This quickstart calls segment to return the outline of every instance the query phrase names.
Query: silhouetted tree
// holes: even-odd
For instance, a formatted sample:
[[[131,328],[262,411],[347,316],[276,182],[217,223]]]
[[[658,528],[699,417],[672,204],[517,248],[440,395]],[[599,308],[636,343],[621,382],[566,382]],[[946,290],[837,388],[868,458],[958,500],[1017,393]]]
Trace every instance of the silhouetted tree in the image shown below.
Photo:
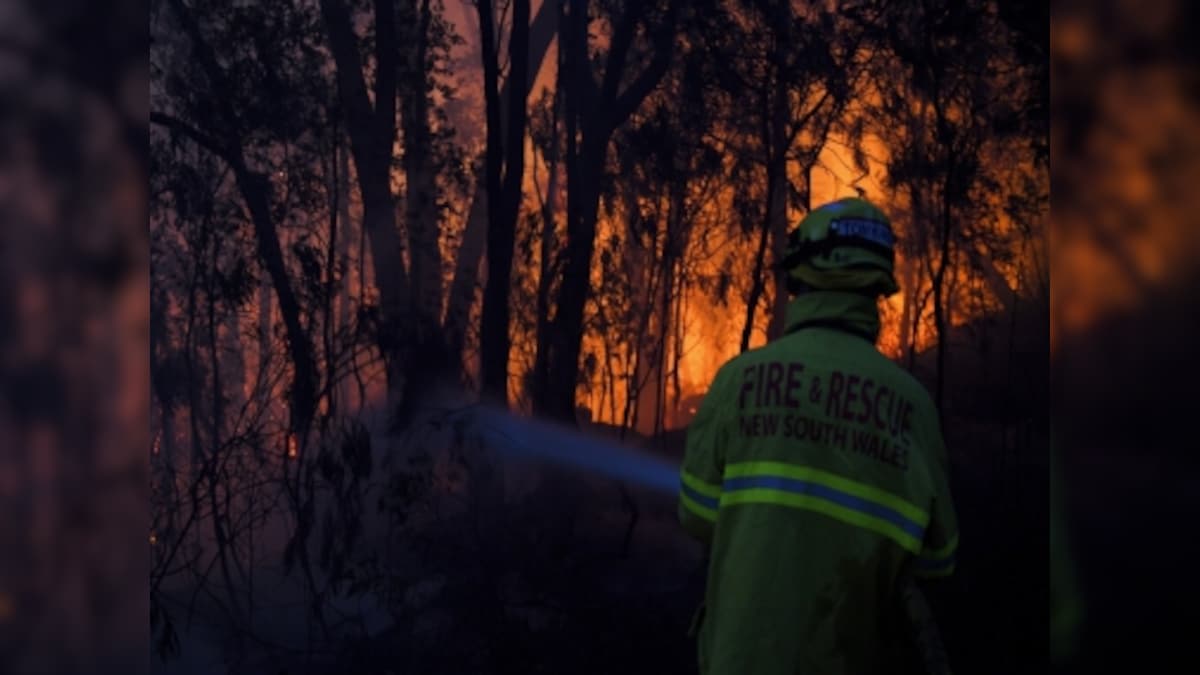
[[[989,165],[985,150],[990,141],[1013,134],[1019,102],[1011,99],[1015,92],[1005,90],[1004,64],[1011,61],[1006,28],[985,4],[951,3],[931,0],[893,8],[877,29],[880,47],[896,57],[894,62],[880,61],[877,81],[882,88],[882,116],[887,121],[880,133],[893,149],[888,165],[888,183],[905,191],[910,211],[910,233],[929,283],[937,345],[935,399],[940,410],[943,406],[950,304],[948,286],[955,278],[954,255],[957,248],[971,259],[984,260],[973,242],[963,235],[993,207],[995,165]],[[923,311],[919,304],[912,318],[918,322]],[[1000,301],[1007,301],[1011,292],[999,291]]]
[[[291,393],[291,427],[298,433],[305,433],[315,412],[318,385],[313,342],[302,322],[302,310],[284,258],[277,230],[281,213],[274,202],[276,188],[270,177],[271,152],[279,153],[284,144],[303,142],[309,122],[314,119],[311,82],[315,68],[312,58],[289,64],[273,52],[267,25],[279,31],[303,32],[302,19],[292,12],[274,12],[272,7],[228,9],[206,4],[204,16],[210,23],[206,27],[199,16],[181,0],[170,0],[167,4],[173,21],[179,26],[185,45],[176,53],[171,76],[165,83],[165,107],[151,111],[151,122],[189,140],[220,159],[230,168],[254,228],[260,262],[270,277],[285,326],[293,370]],[[244,31],[253,39],[237,49],[223,48],[220,59],[207,32],[215,23],[228,32]]]
[[[758,204],[748,204],[759,217],[750,284],[740,345],[741,352],[749,348],[756,312],[771,279],[773,292],[767,336],[771,340],[782,332],[787,296],[781,262],[787,237],[789,208],[809,209],[811,171],[818,162],[834,125],[843,117],[864,67],[864,56],[860,53],[861,33],[848,17],[810,6],[798,11],[789,0],[758,0],[736,4],[740,21],[733,22],[740,45],[725,64],[721,77],[730,98],[728,126],[737,132],[729,149],[739,160],[736,172],[759,186]],[[797,191],[790,176],[792,166],[803,184]],[[842,14],[859,15],[858,6],[841,10]]]
[[[454,272],[448,295],[443,325],[447,343],[447,351],[454,364],[461,364],[471,308],[476,295],[480,265],[487,240],[488,221],[487,184],[486,176],[475,181],[462,236],[456,255]],[[527,98],[551,43],[556,34],[560,0],[543,1],[529,28],[526,85],[525,94]],[[511,100],[510,78],[504,78],[498,98],[501,102]],[[506,127],[511,108],[501,103],[499,126],[502,130]]]
[[[481,332],[481,387],[483,395],[503,403],[507,402],[508,385],[509,331],[509,299],[517,220],[521,207],[524,170],[529,27],[529,4],[527,0],[512,0],[511,30],[508,42],[509,69],[504,92],[498,90],[498,59],[492,2],[480,0],[478,4],[481,31],[485,97],[487,109],[487,144],[486,171],[488,203],[488,278],[483,304]],[[500,111],[502,104],[508,107],[507,124],[502,124]],[[502,93],[507,93],[507,101],[500,98]]]
[[[613,131],[628,119],[664,76],[674,53],[677,36],[675,28],[680,8],[677,1],[650,7],[640,3],[623,3],[612,7],[607,17],[613,30],[599,82],[593,70],[588,30],[592,20],[589,0],[572,0],[559,26],[560,50],[564,51],[567,190],[568,188],[566,256],[549,343],[538,347],[533,400],[535,409],[561,420],[573,420],[585,307],[594,249],[601,180]],[[626,73],[627,64],[638,61],[632,53],[641,24],[649,61],[631,77]]]

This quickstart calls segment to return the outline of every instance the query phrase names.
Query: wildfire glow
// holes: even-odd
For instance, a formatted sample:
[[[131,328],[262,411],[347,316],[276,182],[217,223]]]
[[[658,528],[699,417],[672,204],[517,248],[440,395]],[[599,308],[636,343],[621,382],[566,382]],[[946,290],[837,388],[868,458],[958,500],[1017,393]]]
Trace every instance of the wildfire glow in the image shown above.
[[[670,297],[670,317],[657,307],[641,333],[652,337],[667,334],[659,360],[633,354],[632,339],[593,329],[584,333],[580,366],[591,363],[590,379],[580,386],[576,398],[595,421],[618,425],[636,422],[640,432],[686,424],[719,367],[738,353],[747,312],[747,297],[753,274],[756,232],[744,237],[733,228],[735,190],[742,189],[726,182],[712,190],[693,185],[689,201],[704,201],[687,227],[706,225],[712,234],[703,244],[688,240],[686,284],[680,297]],[[885,141],[869,134],[863,138],[866,172],[852,161],[849,139],[833,133],[811,175],[809,202],[812,206],[861,193],[886,209],[901,240],[913,231],[911,208],[886,187],[888,151]],[[267,282],[236,319],[234,341],[240,342],[242,377],[235,380],[245,399],[268,390],[269,419],[284,419],[286,377],[275,375],[287,368],[279,327],[282,318]],[[923,299],[930,283],[923,263],[897,251],[896,270],[902,291],[880,302],[882,329],[877,346],[888,356],[897,359],[929,349],[937,341],[930,303]],[[342,328],[352,321],[356,309],[378,303],[369,248],[362,236],[362,211],[353,162],[343,160],[346,199],[340,208],[339,255],[346,256],[332,313]],[[948,322],[959,327],[1003,306],[1001,284],[1011,289],[1028,288],[1029,270],[1044,251],[1011,251],[1014,262],[992,262],[993,283],[971,277],[962,261],[953,264],[947,286]],[[453,117],[469,155],[482,149],[482,78],[475,45],[468,41],[456,51],[455,77],[460,86]],[[565,245],[566,176],[563,165],[552,195],[546,161],[527,140],[524,212],[536,213],[545,199],[556,214],[559,247]],[[384,372],[378,354],[365,347],[342,376],[337,396],[343,412],[384,400]],[[537,351],[536,336],[528,329],[531,307],[513,307],[513,319],[509,398],[519,407],[528,404],[527,379]],[[584,322],[595,322],[605,292],[601,256],[606,240],[627,237],[626,217],[620,205],[601,207],[592,273],[593,293]],[[463,233],[467,209],[462,205],[446,218],[444,237],[439,243],[445,268],[444,291],[451,287],[458,237]],[[755,312],[749,343],[751,349],[766,343],[777,291],[769,280]],[[513,282],[529,298],[537,293],[540,250],[536,245],[523,252]],[[555,86],[556,45],[552,45],[535,76],[531,106]],[[478,374],[477,328],[480,315],[478,294],[469,314],[472,327],[464,360],[468,376]],[[460,25],[474,25],[471,11],[465,7],[451,7],[451,19]],[[997,203],[994,231],[1003,233],[1015,227]],[[283,446],[286,459],[298,458],[298,439],[289,433]],[[788,226],[794,228],[805,212],[789,203]],[[295,243],[288,227],[279,231],[285,250]],[[792,164],[792,183],[801,186],[808,179]],[[636,381],[638,411],[630,405],[630,379]],[[399,192],[405,176],[398,167],[392,183]],[[1146,180],[1129,187],[1140,196],[1147,192]],[[729,287],[724,294],[712,292],[719,279]],[[1004,157],[986,157],[993,166],[1006,166]],[[632,292],[645,295],[648,290],[630,280]],[[152,454],[161,451],[161,434],[153,440]],[[173,298],[170,313],[180,317],[182,311]],[[653,200],[655,196],[637,195],[635,200]],[[402,153],[402,139],[397,140],[396,154]]]

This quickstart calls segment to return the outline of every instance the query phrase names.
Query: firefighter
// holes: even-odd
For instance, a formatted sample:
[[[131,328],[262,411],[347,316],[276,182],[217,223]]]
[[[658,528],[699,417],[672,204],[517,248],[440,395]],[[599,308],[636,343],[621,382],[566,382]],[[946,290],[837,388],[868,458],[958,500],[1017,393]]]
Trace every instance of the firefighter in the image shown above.
[[[898,291],[893,271],[895,237],[885,213],[863,199],[847,197],[812,211],[790,235],[783,264],[790,299],[783,336],[724,364],[688,428],[678,510],[683,527],[709,547],[706,594],[693,622],[701,674],[710,675],[775,675],[904,672],[917,657],[904,607],[912,580],[951,576],[958,542],[956,515],[947,483],[947,460],[937,411],[924,387],[874,348],[881,325],[876,300]]]

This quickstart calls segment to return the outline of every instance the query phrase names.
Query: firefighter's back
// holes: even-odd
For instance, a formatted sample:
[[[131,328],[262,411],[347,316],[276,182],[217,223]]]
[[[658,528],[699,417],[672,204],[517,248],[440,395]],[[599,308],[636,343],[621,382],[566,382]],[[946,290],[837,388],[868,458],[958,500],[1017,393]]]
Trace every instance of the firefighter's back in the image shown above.
[[[699,637],[701,671],[720,675],[772,675],[902,672],[907,633],[897,587],[903,575],[944,576],[953,572],[958,529],[946,479],[945,451],[934,406],[923,387],[874,348],[881,327],[876,298],[895,294],[894,236],[885,213],[863,199],[847,197],[814,210],[790,234],[782,264],[789,294],[785,335],[722,366],[689,427],[681,479],[679,514],[684,529],[711,546],[711,562]]]
[[[906,632],[896,599],[897,580],[904,567],[920,549],[934,487],[928,468],[930,454],[940,451],[940,437],[927,393],[911,376],[878,353],[869,341],[835,328],[800,329],[762,348],[745,353],[722,369],[720,399],[727,444],[720,507],[715,527],[706,617],[700,639],[708,673],[901,673]]]

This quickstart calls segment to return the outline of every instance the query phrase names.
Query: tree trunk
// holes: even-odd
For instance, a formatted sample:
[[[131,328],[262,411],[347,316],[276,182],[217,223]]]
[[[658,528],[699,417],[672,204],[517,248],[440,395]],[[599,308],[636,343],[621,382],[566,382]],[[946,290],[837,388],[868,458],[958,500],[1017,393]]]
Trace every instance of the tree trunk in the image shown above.
[[[907,259],[896,258],[896,265],[901,287],[902,308],[899,326],[898,340],[899,358],[907,358],[911,350],[912,334],[912,314],[914,307],[917,289],[913,288],[913,263]]]
[[[336,68],[339,94],[345,116],[363,201],[363,225],[370,241],[374,281],[380,297],[377,343],[385,363],[389,408],[400,400],[407,359],[405,333],[408,327],[410,291],[403,261],[403,243],[396,226],[394,201],[390,184],[393,146],[396,134],[396,83],[398,51],[394,3],[384,0],[375,0],[374,7],[376,30],[376,73],[373,104],[368,96],[358,44],[346,6],[339,0],[321,0],[321,10]]]
[[[680,370],[680,363],[683,357],[685,329],[683,323],[686,288],[685,269],[681,263],[676,263],[680,265],[675,275],[677,290],[673,291],[672,295],[674,299],[674,317],[672,323],[673,340],[671,378],[672,388],[671,425],[677,427],[682,398],[682,386]],[[682,252],[687,249],[681,249],[681,258]]]
[[[627,402],[632,415],[629,421],[630,428],[645,433],[653,433],[653,428],[639,427],[639,423],[647,419],[653,422],[658,404],[656,390],[661,374],[661,356],[658,352],[659,338],[662,327],[656,319],[656,311],[659,306],[665,273],[662,257],[658,255],[657,233],[648,252],[639,259],[634,259],[629,262],[635,268],[628,271],[629,278],[636,279],[637,287],[645,289],[645,299],[639,313],[639,322],[634,331],[632,341],[634,362],[629,374],[627,389]],[[656,388],[651,390],[652,397],[648,399],[643,396],[649,384],[654,384]]]
[[[586,201],[581,192],[595,188],[581,181],[579,143],[581,88],[592,83],[590,68],[584,56],[587,51],[587,1],[570,4],[569,15],[560,18],[559,30],[560,68],[559,85],[565,97],[567,196],[565,266],[557,298],[555,318],[548,330],[542,380],[535,383],[533,404],[535,413],[545,414],[563,421],[573,421],[574,384],[578,362],[578,347],[569,355],[572,337],[564,333],[581,330],[583,301],[576,303],[573,296],[585,294],[594,236],[580,222],[580,202]],[[570,363],[570,374],[564,374],[561,370]],[[580,308],[577,312],[572,309],[577,303]]]
[[[752,275],[752,286],[747,300],[746,315],[740,343],[740,352],[745,352],[749,349],[754,323],[754,316],[765,287],[765,275],[764,271],[766,254],[771,231],[771,216],[769,208],[764,214]],[[774,191],[777,184],[773,168],[768,167],[768,191],[767,204],[775,204]]]
[[[286,331],[289,352],[294,368],[294,379],[290,399],[291,414],[290,429],[299,432],[305,431],[314,414],[316,391],[316,367],[311,340],[301,323],[299,304],[291,286],[270,207],[270,185],[266,177],[248,168],[243,154],[242,137],[237,118],[226,95],[232,88],[210,45],[205,39],[194,17],[181,0],[173,0],[170,6],[183,25],[192,43],[193,53],[206,72],[215,91],[223,135],[217,143],[160,114],[152,115],[152,119],[193,136],[196,141],[218,155],[230,166],[251,217],[259,256],[275,289]]]
[[[768,204],[768,225],[770,232],[773,265],[771,271],[774,289],[771,314],[766,338],[768,342],[777,338],[783,333],[789,296],[787,290],[787,274],[781,264],[785,254],[787,241],[787,204],[790,185],[787,174],[787,153],[789,149],[787,126],[790,113],[788,96],[781,91],[776,97],[772,121],[773,148],[779,155],[775,165],[775,172],[771,177],[773,183]]]
[[[411,45],[404,79],[399,84],[403,97],[403,114],[404,150],[402,163],[405,171],[405,226],[408,237],[411,283],[408,304],[411,309],[411,345],[418,353],[410,365],[427,374],[435,374],[443,369],[440,324],[442,312],[442,261],[439,245],[439,217],[437,205],[437,168],[434,161],[429,115],[429,73],[426,65],[430,27],[432,16],[429,0],[421,0],[412,34],[405,36]],[[408,377],[410,384],[419,378]]]
[[[559,291],[545,388],[540,389],[543,399],[534,403],[536,408],[562,421],[573,422],[575,412],[575,393],[583,332],[584,310],[588,295],[599,198],[599,185],[605,163],[607,146],[614,130],[626,121],[660,82],[670,63],[675,41],[674,25],[678,6],[672,3],[665,22],[652,34],[655,44],[653,58],[624,90],[620,92],[620,83],[624,80],[628,50],[634,38],[641,7],[635,4],[625,5],[620,16],[615,18],[602,80],[598,86],[592,74],[588,45],[588,1],[579,0],[571,4],[567,28],[560,24],[560,48],[566,52],[566,97],[568,193],[566,262]]]
[[[769,216],[772,256],[773,265],[771,271],[774,293],[772,301],[771,320],[768,327],[767,341],[774,340],[783,334],[789,297],[787,289],[787,274],[781,264],[785,254],[787,241],[787,179],[785,166],[784,170],[778,171],[775,177],[776,185],[773,191],[769,211]]]
[[[374,283],[379,294],[378,326],[376,339],[385,368],[389,407],[398,400],[404,379],[404,330],[406,326],[408,284],[403,265],[403,246],[396,230],[393,202],[389,187],[377,175],[362,179],[364,225],[370,243]]]
[[[754,316],[766,285],[765,263],[768,242],[772,243],[772,259],[779,261],[786,238],[787,128],[789,98],[784,91],[767,92],[768,100],[763,106],[770,117],[760,130],[766,157],[767,191],[761,232],[755,260],[751,290],[747,303],[746,316],[740,347],[741,353],[748,350],[753,330]],[[767,336],[768,342],[772,337],[771,330],[776,327],[776,309],[773,305]],[[775,272],[774,277],[778,288],[781,277]],[[776,234],[778,229],[784,230],[782,235]],[[786,306],[786,289],[783,295]]]
[[[258,329],[259,337],[257,353],[257,369],[260,374],[264,373],[271,360],[273,336],[273,313],[272,290],[268,279],[264,279],[259,286],[258,311]],[[260,405],[268,409],[276,398],[269,384],[264,390],[256,391],[256,395],[261,397]],[[268,415],[268,419],[272,416]]]
[[[487,239],[489,205],[487,199],[487,180],[477,180],[455,263],[455,271],[447,300],[443,325],[448,357],[453,365],[461,367],[465,342],[466,329],[478,282],[480,265]],[[558,2],[542,2],[529,30],[526,86],[523,101],[527,99],[542,63],[556,32],[559,18]],[[501,104],[499,127],[506,130],[510,111]],[[510,78],[504,82],[499,98],[502,102],[510,99]]]
[[[353,225],[351,221],[349,204],[350,200],[349,167],[347,153],[340,136],[336,147],[337,183],[339,218],[341,225],[337,244],[339,265],[342,273],[338,299],[338,306],[334,333],[335,337],[344,329],[351,325],[351,316],[350,311],[353,286],[362,284],[361,275],[355,277],[351,273],[351,262],[350,247],[355,238]],[[351,385],[348,379],[344,379],[339,390],[339,398],[343,406],[348,409],[352,391]],[[357,372],[357,344],[351,341],[351,368]],[[359,400],[356,405],[360,408],[366,401]]]
[[[340,156],[339,130],[335,119],[331,135],[333,156],[328,167],[332,175],[327,187],[329,197],[329,234],[327,242],[322,330],[325,373],[324,389],[326,398],[326,409],[329,419],[335,415],[339,404],[345,404],[338,387],[335,348],[336,325],[337,321],[335,311],[338,258],[341,241],[344,237],[339,228],[339,223],[344,230],[345,222],[338,223],[343,210],[341,202],[343,198]]]
[[[545,386],[547,378],[551,335],[550,298],[552,291],[552,283],[556,268],[554,258],[557,254],[555,243],[556,222],[554,212],[557,201],[560,180],[558,163],[555,159],[550,165],[550,175],[548,181],[548,194],[542,215],[543,220],[540,244],[539,280],[537,294],[537,307],[536,350],[534,368],[530,379],[532,399],[536,401],[541,400],[543,393],[539,389]]]
[[[209,443],[215,452],[220,445],[224,427],[224,389],[221,370],[222,361],[219,348],[216,292],[214,280],[212,276],[218,268],[220,240],[215,238],[210,247],[209,272],[206,291],[209,362],[211,370],[211,386],[210,435]]]
[[[913,309],[909,316],[910,326],[908,348],[908,368],[911,373],[914,369],[920,342],[920,327],[926,304],[932,292],[933,269],[931,260],[933,255],[930,249],[925,208],[920,185],[914,181],[909,186],[913,234],[916,241],[915,251],[917,257],[910,261]],[[923,272],[928,273],[932,286],[926,291],[922,291]]]
[[[521,203],[521,187],[524,170],[524,138],[525,134],[528,24],[529,0],[514,0],[511,35],[509,42],[510,75],[507,100],[502,102],[496,89],[498,66],[494,43],[492,7],[490,0],[481,0],[478,4],[483,42],[485,81],[488,116],[487,178],[489,195],[498,195],[498,199],[489,198],[488,257],[488,280],[483,307],[481,333],[481,369],[483,396],[507,405],[509,338],[509,298],[516,225]],[[509,111],[507,128],[500,123],[501,103],[507,103]]]
[[[447,354],[452,366],[457,367],[461,373],[465,368],[466,335],[471,309],[474,304],[479,284],[480,267],[487,241],[487,219],[490,208],[485,179],[476,180],[475,193],[469,207],[466,222],[457,253],[454,273],[447,299],[443,328],[447,346]]]
[[[557,301],[557,308],[552,335],[548,377],[547,399],[542,402],[544,412],[560,421],[573,421],[575,411],[575,392],[583,331],[583,313],[589,290],[589,278],[594,245],[599,196],[595,186],[601,172],[599,165],[604,159],[585,150],[579,162],[581,166],[573,172],[568,171],[568,215],[566,263]]]
[[[317,384],[316,369],[312,343],[301,322],[299,303],[290,284],[277,234],[271,218],[268,194],[269,182],[260,174],[251,172],[243,165],[234,167],[237,181],[246,202],[254,227],[259,258],[263,261],[274,286],[287,337],[288,347],[294,370],[294,377],[291,395],[291,419],[289,427],[293,432],[304,434],[314,415]]]
[[[674,264],[670,243],[673,233],[669,230],[667,249],[662,263],[664,267],[664,278],[660,295],[661,307],[657,329],[658,343],[654,374],[654,391],[655,413],[654,434],[661,433],[665,425],[667,356],[670,325],[671,291],[674,285]]]
[[[678,243],[682,236],[685,181],[679,176],[669,184],[668,212],[661,261],[661,280],[656,296],[656,303],[659,309],[656,331],[652,333],[657,343],[655,358],[653,364],[653,379],[654,425],[651,433],[658,435],[665,429],[667,408],[666,400],[668,380],[668,368],[669,338],[672,327],[672,309],[674,297],[676,265],[680,252]]]
[[[647,384],[655,378],[655,358],[653,351],[657,341],[653,321],[658,302],[658,291],[661,274],[659,250],[659,219],[658,208],[651,216],[651,229],[643,219],[638,198],[643,186],[634,181],[623,181],[619,190],[628,227],[628,245],[622,247],[621,262],[629,290],[630,319],[637,318],[629,335],[630,360],[625,379],[626,402],[622,426],[639,432],[646,431],[640,424],[645,419],[653,420],[655,400],[643,396]],[[633,156],[625,153],[619,159],[619,171],[621,175],[633,175],[635,170]],[[650,229],[651,239],[648,245],[643,246],[643,233],[645,229]]]
[[[947,329],[945,315],[945,303],[944,296],[945,274],[949,268],[950,254],[949,248],[951,223],[950,186],[952,179],[948,172],[942,183],[941,226],[939,234],[940,252],[939,264],[932,281],[935,327],[937,338],[936,384],[935,402],[939,414],[944,414],[944,394]]]

